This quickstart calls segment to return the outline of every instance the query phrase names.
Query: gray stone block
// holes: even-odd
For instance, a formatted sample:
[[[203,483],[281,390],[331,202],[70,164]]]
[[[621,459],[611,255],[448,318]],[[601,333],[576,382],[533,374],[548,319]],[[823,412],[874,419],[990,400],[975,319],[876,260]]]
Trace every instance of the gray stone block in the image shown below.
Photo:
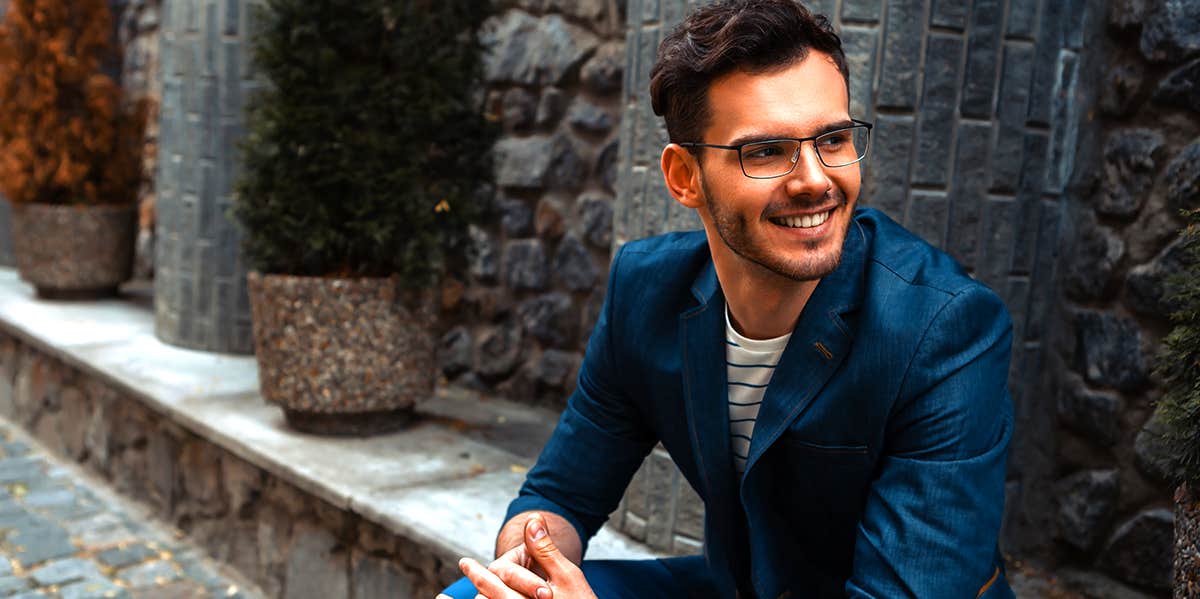
[[[969,270],[975,269],[979,247],[981,211],[988,183],[988,158],[991,129],[988,125],[973,123],[961,123],[958,128],[958,142],[955,160],[955,170],[950,195],[950,221],[946,250]]]
[[[1066,16],[1064,12],[1067,8],[1064,2],[1044,2],[1042,8],[1041,22],[1036,42],[1033,77],[1031,84],[1028,120],[1040,124],[1049,124],[1054,116],[1052,112],[1052,99],[1056,97],[1054,93],[1055,84],[1058,73],[1059,55],[1063,48],[1064,40],[1063,29]]]
[[[1151,8],[1143,25],[1139,46],[1142,53],[1148,60],[1156,62],[1179,63],[1200,54],[1200,3],[1178,0],[1160,0],[1148,4]]]
[[[870,118],[874,111],[873,85],[876,59],[876,50],[878,42],[878,29],[847,26],[842,28],[840,33],[843,41],[843,49],[846,55],[847,63],[851,76],[849,86],[851,115],[865,119]]]
[[[1107,298],[1113,291],[1113,280],[1116,269],[1125,253],[1125,244],[1117,234],[1109,228],[1095,223],[1093,218],[1086,217],[1079,224],[1079,235],[1066,262],[1068,268],[1064,275],[1064,289],[1068,297],[1081,301],[1087,301]]]
[[[1076,382],[1060,392],[1057,404],[1057,411],[1061,422],[1100,447],[1110,447],[1118,443],[1120,433],[1119,414],[1121,405],[1119,397],[1115,394],[1091,391],[1081,383]]]
[[[1119,493],[1119,473],[1115,470],[1090,470],[1076,473],[1058,482],[1055,489],[1060,501],[1058,517],[1059,534],[1065,541],[1080,550],[1087,550],[1102,537],[1114,514]]]
[[[1173,547],[1174,515],[1170,509],[1158,508],[1141,512],[1121,525],[1108,541],[1101,555],[1100,564],[1108,572],[1127,582],[1166,592],[1170,588]]]
[[[994,100],[996,72],[1000,56],[1000,40],[1003,4],[1000,0],[977,0],[971,13],[971,21],[967,47],[967,57],[960,106],[962,117],[990,119]]]
[[[489,82],[528,85],[556,85],[562,82],[567,73],[579,65],[598,45],[598,38],[589,31],[567,22],[559,15],[553,14],[538,18],[519,10],[511,10],[501,15],[490,19],[481,35],[481,41],[489,50],[484,63],[485,77]]]
[[[983,234],[983,250],[977,264],[977,277],[994,290],[1002,293],[1006,285],[1010,271],[1012,243],[1017,217],[1016,203],[1012,198],[995,196],[989,196],[984,203],[982,230]]]
[[[1033,56],[1030,46],[1017,43],[1006,43],[1003,52],[1003,65],[999,99],[997,106],[997,136],[991,159],[993,172],[992,191],[1000,193],[1015,193],[1021,176],[1025,133],[1024,126],[1029,100],[1029,90]]]
[[[880,0],[843,0],[842,4],[841,17],[842,21],[876,22],[879,20],[881,11]]]
[[[1030,131],[1025,137],[1024,149],[1022,158],[1023,166],[1021,170],[1017,193],[1017,225],[1014,232],[1012,262],[1011,269],[1013,273],[1031,274],[1040,248],[1038,244],[1038,235],[1041,218],[1041,191],[1044,186],[1048,140],[1045,134]]]
[[[917,142],[912,181],[915,184],[945,186],[947,182],[954,129],[948,126],[955,119],[958,73],[963,50],[962,37],[932,34],[927,39],[921,107],[918,118]]]
[[[969,0],[933,0],[930,15],[930,25],[937,27],[943,27],[961,30],[965,29],[970,4]]]
[[[1200,113],[1200,60],[1196,60],[1173,71],[1161,80],[1153,96],[1153,100],[1157,103],[1165,105],[1182,107]]]
[[[342,548],[338,540],[325,530],[306,526],[299,526],[288,556],[286,569],[284,599],[320,599],[349,596],[350,584],[348,579],[349,567],[346,551]]]
[[[866,186],[867,192],[863,199],[863,203],[880,209],[896,220],[903,222],[907,201],[908,175],[911,156],[910,150],[913,136],[914,123],[912,117],[902,116],[880,115],[876,120],[873,136],[869,175]]]
[[[923,3],[919,0],[890,0],[887,4],[886,21],[884,29],[882,58],[877,102],[881,106],[900,108],[912,108],[917,104],[917,77],[920,71],[920,50],[923,34],[922,9]]]
[[[1022,38],[1031,39],[1037,29],[1038,17],[1038,0],[1010,0],[1006,22],[1006,38]]]
[[[553,269],[555,280],[568,289],[574,291],[590,290],[600,273],[588,249],[575,237],[568,235],[559,242],[553,262]]]
[[[905,226],[928,242],[938,247],[945,247],[945,240],[949,211],[949,202],[946,194],[942,192],[935,192],[914,190],[912,194],[911,205],[908,215],[908,220]]]
[[[1076,342],[1076,355],[1079,362],[1078,367],[1084,374],[1087,381],[1096,385],[1111,387],[1123,391],[1134,391],[1145,384],[1147,371],[1141,342],[1142,332],[1136,322],[1107,312],[1081,310],[1075,316]]]
[[[1166,199],[1169,208],[1176,213],[1182,210],[1200,208],[1200,139],[1191,143],[1176,155],[1168,165],[1165,171],[1165,178],[1167,182]]]
[[[570,295],[560,292],[553,292],[523,300],[516,309],[524,331],[545,345],[553,347],[569,347],[574,338],[573,305]]]
[[[1104,166],[1103,181],[1098,194],[1096,209],[1100,214],[1128,219],[1137,215],[1153,185],[1153,181],[1165,142],[1161,134],[1151,129],[1138,128],[1113,131],[1104,146]]]

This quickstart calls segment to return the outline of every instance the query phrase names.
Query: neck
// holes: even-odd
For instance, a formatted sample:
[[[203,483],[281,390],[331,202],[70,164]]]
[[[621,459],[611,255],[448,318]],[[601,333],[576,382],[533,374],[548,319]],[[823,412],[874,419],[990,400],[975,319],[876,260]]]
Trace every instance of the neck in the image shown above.
[[[759,265],[738,260],[732,265],[729,260],[721,260],[714,257],[714,263],[730,314],[732,324],[739,334],[751,339],[768,339],[778,337],[792,332],[804,307],[820,280],[806,281],[794,281],[769,271]]]

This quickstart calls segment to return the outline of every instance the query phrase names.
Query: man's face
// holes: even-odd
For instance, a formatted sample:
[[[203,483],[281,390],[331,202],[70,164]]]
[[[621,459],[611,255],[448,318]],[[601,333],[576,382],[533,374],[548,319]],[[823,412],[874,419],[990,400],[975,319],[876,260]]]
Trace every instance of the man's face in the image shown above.
[[[756,266],[795,281],[816,280],[836,270],[861,185],[860,164],[831,168],[823,166],[810,142],[804,142],[793,172],[774,179],[752,179],[743,175],[737,151],[704,148],[699,176],[707,210],[701,210],[711,245],[718,243],[713,234],[749,268]],[[847,88],[843,76],[827,54],[811,51],[804,60],[782,69],[761,74],[733,73],[715,80],[708,91],[711,120],[702,142],[732,146],[754,140],[810,137],[849,124]]]

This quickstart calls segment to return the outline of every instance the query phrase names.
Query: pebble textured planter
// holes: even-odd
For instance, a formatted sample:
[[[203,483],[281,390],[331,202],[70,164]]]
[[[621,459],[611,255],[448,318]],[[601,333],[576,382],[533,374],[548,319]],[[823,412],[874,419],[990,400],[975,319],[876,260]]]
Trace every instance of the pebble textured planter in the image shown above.
[[[1182,484],[1176,491],[1175,496],[1176,515],[1175,522],[1174,583],[1174,598],[1179,599],[1189,599],[1200,598],[1200,495]]]
[[[20,276],[34,286],[39,296],[57,299],[79,299],[115,295],[118,285],[129,279],[132,273],[134,242],[136,235],[136,210],[134,206],[96,206],[28,204],[13,207],[12,229],[15,258]]]
[[[364,435],[393,430],[407,423],[417,402],[432,395],[436,372],[434,328],[435,316],[432,295],[399,291],[396,279],[380,278],[346,279],[252,274],[247,275],[261,390],[264,399],[283,408],[289,424],[299,430],[321,434]]]

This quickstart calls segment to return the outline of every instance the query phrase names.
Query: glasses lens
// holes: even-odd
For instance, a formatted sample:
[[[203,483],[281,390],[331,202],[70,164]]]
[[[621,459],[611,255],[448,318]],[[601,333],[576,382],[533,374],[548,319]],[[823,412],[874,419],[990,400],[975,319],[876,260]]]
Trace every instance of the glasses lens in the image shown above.
[[[741,161],[743,169],[746,175],[753,178],[767,178],[780,176],[789,172],[793,165],[792,158],[796,153],[798,142],[785,140],[748,144],[742,147],[741,154]]]
[[[821,159],[828,167],[836,167],[848,165],[861,160],[867,153],[869,142],[869,129],[863,125],[831,132],[816,138],[814,144]]]

